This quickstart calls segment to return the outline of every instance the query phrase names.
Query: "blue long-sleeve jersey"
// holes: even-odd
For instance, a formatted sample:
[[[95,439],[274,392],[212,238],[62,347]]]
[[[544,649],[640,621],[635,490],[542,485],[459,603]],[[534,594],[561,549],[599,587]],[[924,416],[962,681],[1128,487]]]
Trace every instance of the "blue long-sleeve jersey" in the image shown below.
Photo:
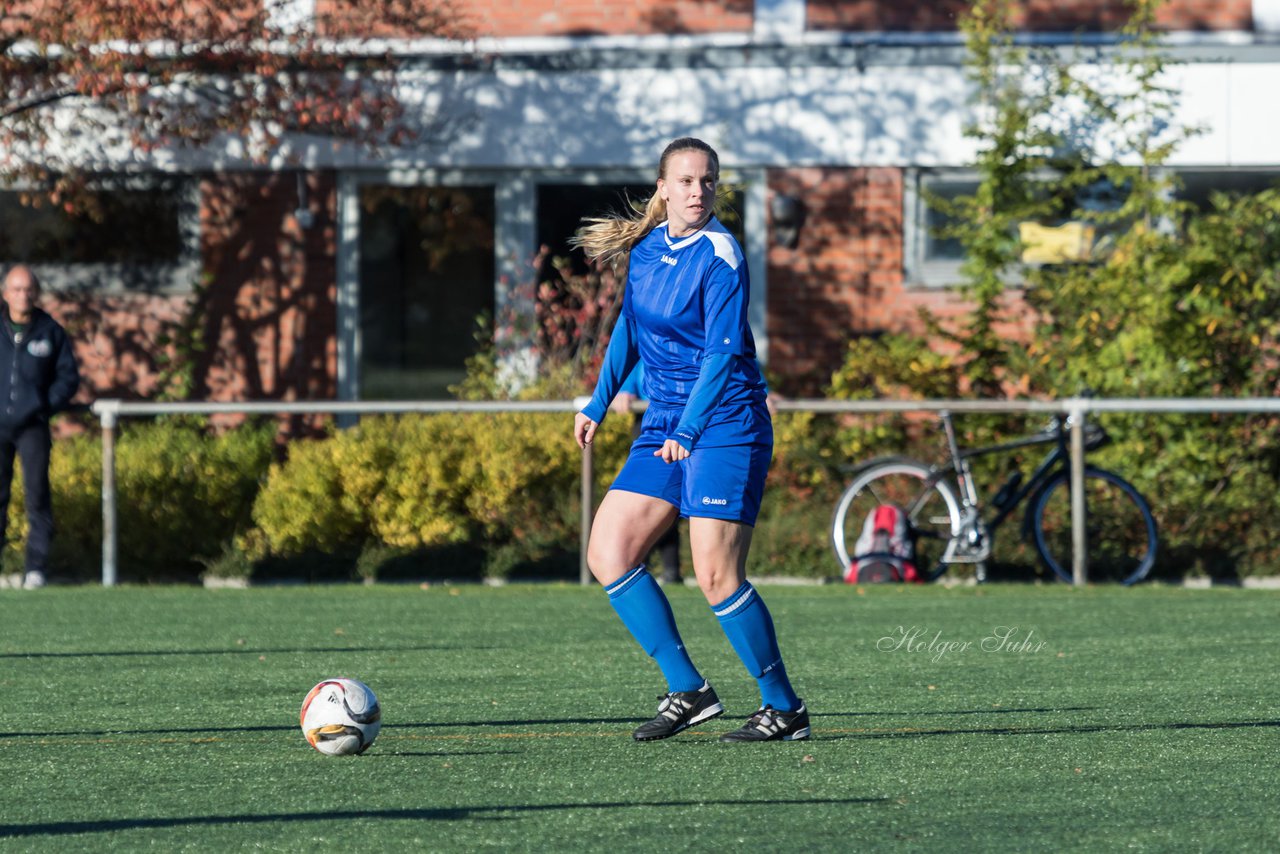
[[[746,318],[750,287],[746,263],[736,241],[714,217],[699,231],[683,238],[671,238],[665,222],[653,230],[632,250],[622,309],[608,349],[593,398],[583,412],[594,421],[603,420],[609,404],[638,361],[644,363],[644,395],[650,402],[645,424],[666,424],[668,435],[690,449],[699,443],[709,446],[737,445],[771,440],[772,432],[764,402],[768,390],[757,365],[754,341]]]

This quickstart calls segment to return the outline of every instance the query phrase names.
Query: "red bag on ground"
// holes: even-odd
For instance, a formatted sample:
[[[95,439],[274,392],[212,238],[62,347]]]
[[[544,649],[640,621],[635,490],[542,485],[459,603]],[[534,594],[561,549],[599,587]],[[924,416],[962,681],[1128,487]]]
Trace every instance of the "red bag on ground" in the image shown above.
[[[845,576],[846,583],[922,582],[915,564],[915,536],[905,512],[896,505],[878,505],[865,520],[862,532],[855,544],[854,557]]]

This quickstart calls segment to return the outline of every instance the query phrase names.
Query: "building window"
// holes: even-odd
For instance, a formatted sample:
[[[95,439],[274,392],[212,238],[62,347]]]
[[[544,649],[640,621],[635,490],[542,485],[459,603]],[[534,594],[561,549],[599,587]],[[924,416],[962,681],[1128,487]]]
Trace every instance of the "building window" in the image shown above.
[[[936,231],[948,221],[946,215],[930,206],[926,199],[932,194],[949,199],[974,193],[978,185],[978,176],[973,172],[915,170],[908,178],[905,205],[906,279],[910,284],[929,287],[957,285],[962,281],[960,268],[964,258],[963,248],[957,240],[939,238]],[[1102,224],[1080,221],[1056,221],[1039,223],[1022,223],[1019,231],[1024,244],[1023,261],[1028,264],[1074,262],[1093,258],[1128,226],[1121,222]],[[1177,197],[1191,203],[1200,211],[1209,210],[1214,192],[1238,194],[1255,193],[1280,184],[1280,169],[1176,169]],[[1115,211],[1123,202],[1127,190],[1099,182],[1079,191],[1073,201],[1077,209],[1097,211]]]
[[[593,185],[550,183],[538,185],[537,196],[537,241],[540,247],[546,247],[548,256],[539,269],[538,280],[546,281],[554,277],[557,258],[567,260],[573,273],[581,275],[587,271],[587,262],[581,250],[571,250],[569,240],[581,225],[584,218],[631,214],[631,202],[644,203],[654,192],[654,184],[597,184]]]
[[[1176,193],[1177,197],[1193,204],[1198,210],[1205,211],[1210,210],[1212,195],[1217,192],[1239,195],[1253,194],[1280,185],[1280,170],[1273,169],[1269,170],[1209,170],[1181,169],[1176,172],[1180,186]]]
[[[339,392],[341,399],[452,399],[449,389],[465,377],[466,358],[477,351],[477,334],[496,339],[512,378],[537,370],[533,339],[524,325],[503,326],[504,319],[534,317],[533,286],[560,276],[551,262],[531,271],[529,263],[545,245],[547,257],[567,259],[572,273],[584,273],[588,267],[580,251],[571,251],[567,242],[585,217],[624,212],[630,200],[647,201],[655,185],[635,169],[603,172],[474,171],[466,172],[403,171],[338,177],[338,358]],[[750,173],[730,199],[722,222],[741,242],[754,271],[749,317],[760,351],[766,344],[763,328],[764,307],[763,174]]]
[[[99,291],[131,290],[177,292],[190,291],[199,272],[199,192],[195,181],[179,175],[142,178],[119,178],[101,182],[72,211],[42,199],[33,204],[20,191],[0,191],[0,263],[27,263],[37,269],[45,286],[56,291],[89,288]]]
[[[432,186],[402,187],[365,185],[360,192],[359,267],[360,384],[363,399],[449,399],[449,387],[464,379],[467,358],[477,352],[477,320],[494,316],[494,268],[495,194],[492,186]]]
[[[908,283],[929,288],[959,285],[963,280],[961,268],[965,258],[964,246],[958,238],[940,236],[939,231],[950,223],[950,216],[930,203],[932,196],[951,201],[964,196],[971,196],[978,190],[979,178],[974,172],[928,172],[919,169],[908,183],[909,190],[906,196],[906,276]],[[1074,192],[1074,197],[1059,197],[1053,209],[1064,212],[1065,216],[1046,220],[1030,220],[1018,223],[1014,235],[1023,243],[1020,260],[1024,267],[1091,261],[1100,242],[1125,226],[1118,223],[1103,224],[1068,217],[1073,210],[1101,212],[1116,210],[1124,200],[1124,192],[1102,180]],[[1008,284],[1015,286],[1021,282],[1019,269],[1007,271]],[[1049,201],[1047,183],[1043,200]]]
[[[962,281],[960,268],[964,258],[963,247],[958,239],[939,237],[938,232],[948,221],[947,215],[930,205],[928,199],[932,195],[951,200],[975,193],[979,183],[979,177],[973,172],[928,172],[924,170],[912,170],[906,177],[904,199],[904,214],[905,278],[908,283],[917,286],[940,287],[958,284]]]

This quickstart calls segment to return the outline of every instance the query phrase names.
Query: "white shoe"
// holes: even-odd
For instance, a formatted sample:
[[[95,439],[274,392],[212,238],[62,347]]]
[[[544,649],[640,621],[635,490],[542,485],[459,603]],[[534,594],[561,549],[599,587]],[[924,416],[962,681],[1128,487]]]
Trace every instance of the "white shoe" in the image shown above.
[[[42,571],[36,570],[28,570],[25,574],[22,586],[25,589],[29,590],[41,588],[46,585],[46,576]]]

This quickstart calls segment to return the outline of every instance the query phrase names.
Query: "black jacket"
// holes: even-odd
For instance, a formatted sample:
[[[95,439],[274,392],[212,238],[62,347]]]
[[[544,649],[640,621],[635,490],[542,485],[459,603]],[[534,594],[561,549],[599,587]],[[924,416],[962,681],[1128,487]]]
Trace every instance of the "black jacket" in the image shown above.
[[[47,313],[37,308],[33,309],[31,321],[20,336],[16,334],[9,318],[8,305],[0,305],[0,430],[9,431],[39,422],[46,422],[51,415],[66,408],[79,387],[80,378],[71,342],[64,329]]]

